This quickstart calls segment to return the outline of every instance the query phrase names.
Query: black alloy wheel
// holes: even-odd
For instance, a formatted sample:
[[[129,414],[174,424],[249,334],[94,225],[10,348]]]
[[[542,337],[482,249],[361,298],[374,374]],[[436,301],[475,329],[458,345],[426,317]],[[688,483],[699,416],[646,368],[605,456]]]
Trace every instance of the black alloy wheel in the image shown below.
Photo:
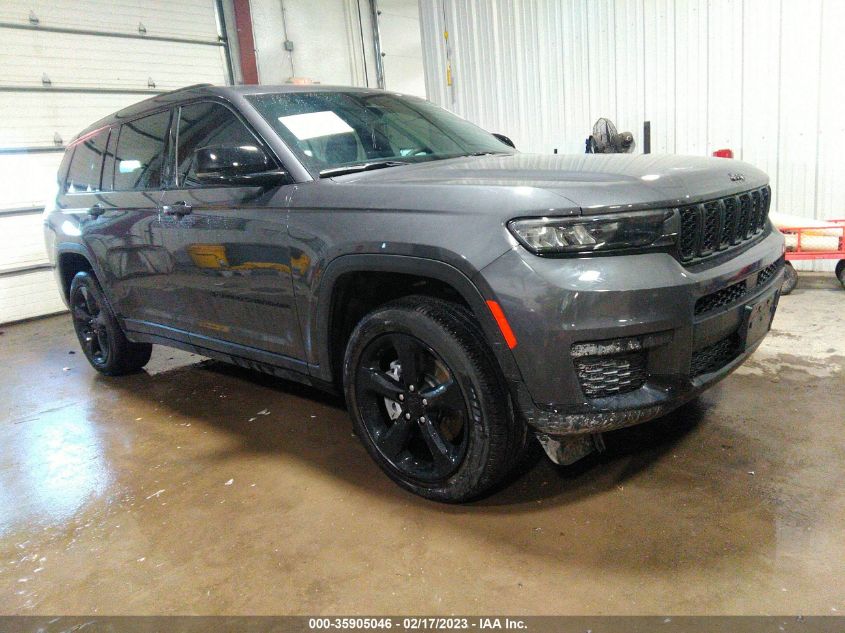
[[[441,502],[457,503],[475,499],[497,488],[523,456],[530,438],[525,421],[514,415],[501,372],[474,315],[461,305],[426,296],[408,296],[380,307],[363,317],[353,330],[346,347],[343,366],[344,389],[355,432],[375,462],[394,482],[418,495]]]
[[[371,342],[364,351],[355,380],[355,388],[366,431],[385,460],[402,475],[423,482],[434,482],[446,479],[456,471],[466,452],[467,442],[468,406],[460,387],[452,372],[439,355],[418,339],[408,334],[395,333],[381,336]]]
[[[136,343],[129,341],[120,326],[95,276],[90,272],[84,271],[76,274],[71,283],[69,294],[69,303],[73,325],[82,349],[89,363],[98,371],[106,375],[115,376],[135,372],[144,366],[151,357],[152,345],[147,343]]]
[[[86,285],[81,285],[72,298],[72,304],[71,308],[74,326],[86,357],[95,366],[107,366],[111,347],[103,311],[96,298]]]

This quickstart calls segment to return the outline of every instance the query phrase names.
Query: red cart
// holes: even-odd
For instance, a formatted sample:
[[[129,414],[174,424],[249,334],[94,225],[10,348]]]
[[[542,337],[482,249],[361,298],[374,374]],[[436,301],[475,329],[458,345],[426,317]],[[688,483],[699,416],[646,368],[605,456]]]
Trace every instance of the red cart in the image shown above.
[[[826,220],[828,226],[798,227],[779,227],[780,231],[786,236],[787,244],[785,277],[782,288],[782,294],[789,294],[795,287],[797,283],[797,273],[790,262],[800,260],[834,259],[838,261],[835,268],[836,276],[845,288],[845,218],[835,220]]]

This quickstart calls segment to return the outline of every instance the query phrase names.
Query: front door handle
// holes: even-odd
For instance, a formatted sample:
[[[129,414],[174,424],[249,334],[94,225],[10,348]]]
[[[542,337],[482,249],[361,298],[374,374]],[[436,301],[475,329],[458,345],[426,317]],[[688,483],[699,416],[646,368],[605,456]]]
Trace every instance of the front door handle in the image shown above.
[[[103,214],[105,211],[105,209],[101,203],[96,203],[90,207],[87,211],[88,214],[96,218]]]
[[[179,216],[179,217],[190,214],[192,211],[192,206],[184,201],[178,201],[168,205],[163,205],[162,210],[163,214],[168,215]]]

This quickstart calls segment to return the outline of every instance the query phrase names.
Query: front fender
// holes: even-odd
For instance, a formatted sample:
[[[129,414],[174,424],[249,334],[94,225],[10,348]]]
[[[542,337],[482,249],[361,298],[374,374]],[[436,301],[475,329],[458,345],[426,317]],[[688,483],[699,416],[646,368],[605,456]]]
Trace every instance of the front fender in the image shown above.
[[[478,320],[486,339],[497,359],[504,375],[508,381],[521,381],[521,376],[512,354],[485,301],[493,297],[492,292],[479,275],[471,279],[452,265],[440,261],[412,256],[381,254],[351,254],[338,257],[327,266],[316,290],[311,296],[309,325],[312,336],[305,339],[312,340],[317,364],[311,364],[311,375],[328,382],[332,380],[332,361],[330,351],[330,334],[332,298],[339,278],[345,274],[355,272],[381,272],[405,274],[431,278],[449,285],[465,300]]]

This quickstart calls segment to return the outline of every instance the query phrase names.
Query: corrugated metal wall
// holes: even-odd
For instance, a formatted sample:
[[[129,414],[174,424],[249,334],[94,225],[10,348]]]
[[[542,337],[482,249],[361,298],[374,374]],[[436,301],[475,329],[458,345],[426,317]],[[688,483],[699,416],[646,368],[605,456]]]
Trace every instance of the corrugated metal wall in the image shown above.
[[[643,120],[652,121],[652,152],[706,155],[719,148],[732,147],[736,156],[766,170],[772,178],[775,210],[815,218],[845,217],[845,192],[841,154],[845,146],[845,83],[841,69],[845,53],[845,0],[420,0],[428,98],[489,129],[510,135],[523,152],[583,152],[584,141],[597,117],[610,116],[621,130],[632,130],[641,150]],[[452,86],[447,85],[447,62],[451,63]]]

